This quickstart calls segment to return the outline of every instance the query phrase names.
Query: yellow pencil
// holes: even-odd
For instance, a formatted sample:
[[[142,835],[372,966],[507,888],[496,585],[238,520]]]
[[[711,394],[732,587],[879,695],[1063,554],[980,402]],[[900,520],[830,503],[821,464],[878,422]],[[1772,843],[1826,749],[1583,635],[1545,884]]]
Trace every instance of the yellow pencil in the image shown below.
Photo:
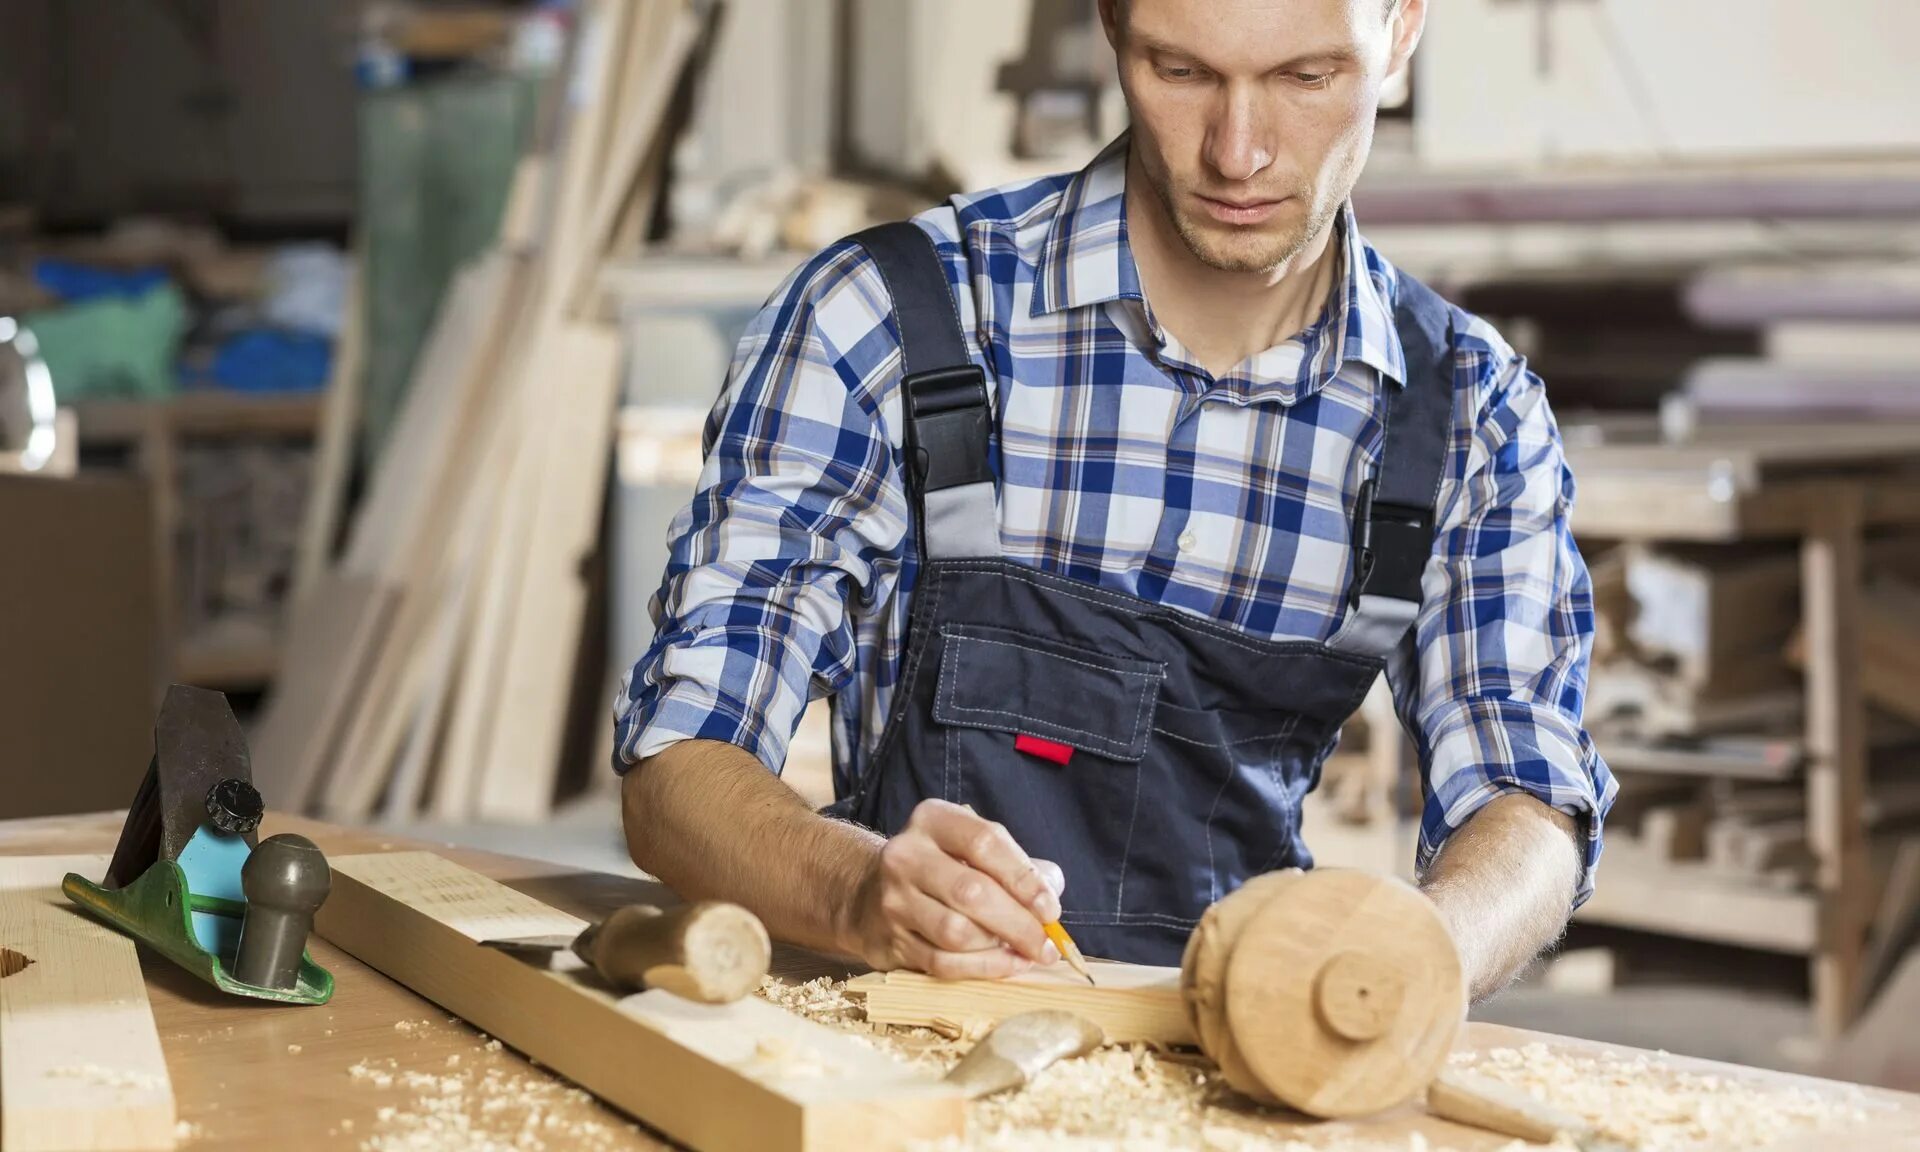
[[[1091,985],[1095,984],[1081,952],[1070,936],[1058,921],[1045,922],[1044,930],[1069,965]]]

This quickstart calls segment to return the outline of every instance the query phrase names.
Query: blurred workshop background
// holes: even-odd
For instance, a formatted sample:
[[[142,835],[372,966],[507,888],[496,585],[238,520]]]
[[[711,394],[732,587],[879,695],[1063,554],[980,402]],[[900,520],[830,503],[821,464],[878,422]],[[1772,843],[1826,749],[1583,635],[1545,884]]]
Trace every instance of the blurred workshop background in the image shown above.
[[[618,675],[647,645],[667,526],[700,468],[700,429],[742,325],[790,269],[822,244],[961,190],[1081,166],[1126,120],[1091,0],[461,0],[8,0],[0,42],[0,818],[124,808],[148,763],[157,695],[171,681],[224,689],[251,730],[254,774],[271,808],[623,870],[609,715]],[[1437,0],[1409,82],[1391,94],[1356,205],[1363,230],[1388,257],[1497,323],[1548,382],[1580,487],[1574,524],[1594,573],[1601,618],[1588,722],[1622,783],[1598,888],[1558,955],[1481,1015],[1555,1031],[1920,1089],[1920,551],[1920,8],[1903,1],[1674,3],[1657,0]],[[1320,861],[1409,872],[1420,787],[1385,698],[1357,718],[1306,818]],[[826,728],[811,715],[788,779],[813,796],[826,789]]]

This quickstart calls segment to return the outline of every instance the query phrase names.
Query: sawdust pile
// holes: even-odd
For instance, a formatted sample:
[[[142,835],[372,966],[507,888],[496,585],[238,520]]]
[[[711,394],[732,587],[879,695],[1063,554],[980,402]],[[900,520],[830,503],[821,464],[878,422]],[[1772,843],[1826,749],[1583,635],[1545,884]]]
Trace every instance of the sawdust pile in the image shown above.
[[[1838,1093],[1822,1093],[1791,1085],[1761,1086],[1738,1079],[1686,1071],[1648,1054],[1575,1053],[1536,1043],[1520,1049],[1497,1049],[1484,1054],[1456,1053],[1452,1063],[1525,1092],[1561,1110],[1582,1118],[1602,1134],[1647,1152],[1689,1149],[1710,1141],[1715,1148],[1762,1148],[1796,1134],[1839,1131],[1867,1122],[1866,1095],[1853,1087]]]
[[[362,1061],[347,1069],[352,1081],[377,1089],[403,1088],[411,1097],[404,1104],[378,1108],[374,1131],[359,1143],[364,1152],[542,1152],[578,1149],[594,1152],[630,1147],[638,1126],[628,1123],[609,1123],[590,1117],[597,1107],[589,1093],[543,1074],[528,1075],[506,1067],[482,1067],[450,1057],[442,1074],[403,1069],[397,1060]],[[498,1040],[477,1046],[481,1053],[500,1051]],[[352,1132],[351,1122],[343,1122],[339,1131]]]
[[[1026,1090],[978,1101],[970,1109],[969,1137],[917,1144],[916,1152],[1337,1152],[1456,1152],[1416,1133],[1389,1139],[1340,1122],[1316,1125],[1307,1139],[1274,1135],[1269,1113],[1230,1090],[1202,1057],[1137,1045],[1109,1048],[1047,1068]],[[1763,1147],[1796,1133],[1835,1132],[1866,1122],[1865,1097],[1855,1089],[1836,1096],[1790,1086],[1762,1085],[1684,1071],[1648,1055],[1582,1054],[1536,1045],[1455,1056],[1455,1062],[1582,1118],[1606,1135],[1645,1152]],[[770,978],[760,991],[763,998],[821,1024],[835,1027],[933,1073],[944,1074],[970,1045],[928,1029],[900,1028],[876,1032],[865,1022],[861,1002],[828,978],[790,986]],[[1514,1141],[1502,1152],[1539,1152],[1542,1146]]]

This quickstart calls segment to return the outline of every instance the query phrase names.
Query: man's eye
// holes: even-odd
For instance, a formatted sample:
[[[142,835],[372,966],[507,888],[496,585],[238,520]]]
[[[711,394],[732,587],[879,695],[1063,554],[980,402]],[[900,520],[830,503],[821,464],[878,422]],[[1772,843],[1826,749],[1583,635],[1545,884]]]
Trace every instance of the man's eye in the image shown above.
[[[1314,73],[1296,72],[1291,74],[1291,78],[1304,87],[1315,89],[1325,88],[1331,80],[1331,73]]]
[[[1171,65],[1156,65],[1159,74],[1166,79],[1180,81],[1192,79],[1198,75],[1198,69],[1189,66]]]

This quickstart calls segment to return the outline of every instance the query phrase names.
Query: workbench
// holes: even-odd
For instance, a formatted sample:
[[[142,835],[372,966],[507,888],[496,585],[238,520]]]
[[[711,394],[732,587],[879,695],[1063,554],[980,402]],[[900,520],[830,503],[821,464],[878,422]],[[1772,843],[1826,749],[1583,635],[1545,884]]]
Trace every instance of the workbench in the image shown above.
[[[186,1137],[181,1148],[358,1148],[380,1135],[397,1144],[394,1115],[418,1111],[429,1076],[459,1081],[458,1093],[424,1092],[424,1097],[444,1096],[450,1116],[433,1146],[458,1150],[484,1132],[509,1143],[537,1109],[534,1132],[551,1148],[650,1149],[670,1146],[431,1004],[317,938],[311,945],[316,959],[337,977],[335,996],[325,1007],[277,1007],[225,998],[174,965],[143,950],[140,958]],[[596,918],[627,902],[662,899],[663,889],[652,882],[478,851],[439,846],[440,854],[570,912]],[[0,855],[109,853],[122,823],[120,813],[0,822]],[[1920,1096],[1870,1091],[1861,1097],[1875,1117],[1870,1129],[1854,1129],[1855,1147],[1920,1149]],[[1347,1139],[1359,1134],[1391,1141],[1418,1130],[1439,1146],[1465,1151],[1502,1149],[1506,1141],[1406,1110],[1378,1121],[1342,1126]],[[270,817],[261,832],[301,831],[333,855],[434,846],[305,820]],[[1563,1049],[1598,1050],[1597,1044],[1475,1023],[1467,1028],[1465,1044],[1476,1049],[1515,1048],[1540,1041]],[[844,965],[796,951],[776,953],[776,972],[789,980],[848,974]],[[1670,1057],[1684,1068],[1820,1089],[1823,1081]],[[1311,1140],[1311,1129],[1296,1133],[1287,1121],[1275,1119],[1276,1130]],[[1822,1147],[1818,1139],[1779,1145],[1781,1149]],[[488,1098],[509,1101],[488,1112],[480,1105]],[[531,1108],[514,1101],[516,1094],[532,1100]],[[1852,1091],[1827,1083],[1824,1091]]]

